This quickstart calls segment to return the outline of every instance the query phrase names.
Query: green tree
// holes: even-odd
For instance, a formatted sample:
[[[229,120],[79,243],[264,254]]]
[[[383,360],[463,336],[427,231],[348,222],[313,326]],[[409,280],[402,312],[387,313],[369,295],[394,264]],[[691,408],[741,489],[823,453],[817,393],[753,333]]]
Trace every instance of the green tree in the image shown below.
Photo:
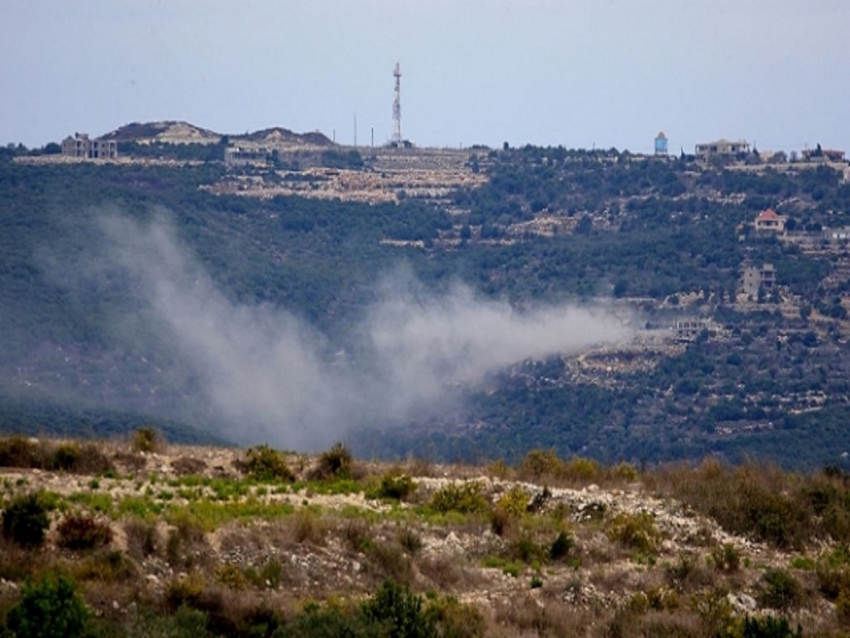
[[[10,610],[7,617],[7,626],[16,638],[74,638],[82,635],[89,616],[88,609],[78,595],[73,582],[63,576],[55,577],[49,573],[36,582],[29,581],[23,586],[22,601]]]
[[[363,611],[366,617],[371,621],[380,625],[385,625],[389,630],[389,638],[436,638],[437,634],[435,623],[422,609],[422,598],[410,591],[408,587],[397,584],[391,581],[385,581],[381,588],[377,590],[371,599],[364,604]]]

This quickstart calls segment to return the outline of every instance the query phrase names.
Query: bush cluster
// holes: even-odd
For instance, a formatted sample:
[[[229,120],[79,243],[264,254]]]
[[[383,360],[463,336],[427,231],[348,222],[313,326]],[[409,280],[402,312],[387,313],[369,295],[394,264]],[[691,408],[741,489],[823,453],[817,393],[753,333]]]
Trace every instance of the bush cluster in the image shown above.
[[[19,545],[26,547],[35,547],[44,544],[46,532],[50,524],[48,513],[48,507],[39,493],[29,493],[15,498],[4,510],[2,520],[2,531],[4,538],[12,540]]]
[[[349,449],[339,441],[333,445],[331,449],[324,452],[319,456],[318,462],[316,467],[311,474],[310,478],[316,480],[347,479],[352,478],[352,455]]]
[[[467,481],[462,483],[452,482],[436,491],[432,496],[430,502],[430,507],[437,512],[457,512],[462,514],[479,513],[484,512],[489,508],[489,503],[484,494],[483,485],[476,481]]]
[[[417,485],[410,476],[396,472],[388,472],[383,475],[377,493],[379,498],[391,499],[402,501],[407,500],[416,489]]]
[[[29,581],[24,585],[20,602],[8,611],[7,626],[16,638],[76,638],[83,635],[90,613],[77,593],[73,582],[62,576],[56,577],[48,573],[37,581]]]
[[[294,476],[287,464],[282,453],[265,444],[248,448],[246,452],[246,459],[244,465],[244,471],[254,479],[262,481],[273,481],[277,480],[290,481],[294,480]]]
[[[82,514],[69,514],[63,518],[57,527],[58,541],[59,546],[72,550],[90,550],[110,543],[112,539],[112,531],[108,523],[100,522],[90,516]]]
[[[132,446],[135,451],[145,453],[159,452],[164,448],[165,444],[164,438],[159,430],[152,426],[146,426],[137,429],[132,436]]]
[[[657,480],[668,487],[669,493],[697,511],[713,518],[728,531],[749,536],[783,550],[802,550],[814,540],[827,538],[844,543],[850,542],[850,478],[837,471],[828,469],[809,477],[786,473],[775,467],[751,463],[735,467],[727,466],[714,459],[707,459],[698,468],[676,467],[660,471]]]
[[[11,467],[31,469],[57,470],[76,473],[100,474],[115,471],[114,465],[95,443],[82,444],[71,442],[57,444],[47,441],[37,441],[18,436],[12,436],[7,438],[0,438],[0,467]]]
[[[654,518],[651,514],[645,511],[634,513],[622,512],[618,514],[609,522],[606,532],[610,541],[619,543],[629,548],[645,554],[653,554],[657,549],[659,535]]]

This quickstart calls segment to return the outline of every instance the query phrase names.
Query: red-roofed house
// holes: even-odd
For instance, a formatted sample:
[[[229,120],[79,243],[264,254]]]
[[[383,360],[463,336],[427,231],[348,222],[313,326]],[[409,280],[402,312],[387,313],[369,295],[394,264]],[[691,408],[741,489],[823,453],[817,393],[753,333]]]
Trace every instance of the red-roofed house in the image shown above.
[[[773,209],[766,209],[758,214],[754,222],[754,227],[757,232],[767,232],[780,233],[784,232],[787,218],[777,214]]]

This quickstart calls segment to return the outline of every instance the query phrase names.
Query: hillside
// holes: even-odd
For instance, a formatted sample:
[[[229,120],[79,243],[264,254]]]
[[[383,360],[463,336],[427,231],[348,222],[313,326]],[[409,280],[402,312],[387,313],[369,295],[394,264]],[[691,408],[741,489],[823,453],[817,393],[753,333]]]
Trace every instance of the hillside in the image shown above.
[[[144,145],[188,145],[192,144],[209,145],[219,144],[224,137],[235,143],[247,142],[271,146],[312,147],[332,146],[332,141],[319,132],[299,134],[281,127],[274,127],[244,134],[225,135],[181,121],[159,121],[161,122],[131,123],[103,135],[102,139],[113,140],[122,144],[132,143]]]
[[[696,467],[667,466],[641,472],[627,464],[605,467],[587,459],[562,460],[549,451],[533,450],[516,465],[453,466],[417,460],[388,464],[355,460],[343,445],[313,457],[260,446],[247,449],[168,446],[153,429],[140,429],[130,439],[88,442],[0,439],[4,536],[0,556],[0,622],[19,623],[21,594],[34,603],[51,595],[49,581],[24,586],[25,578],[62,574],[83,599],[96,630],[112,636],[175,635],[189,624],[195,636],[238,636],[389,635],[490,636],[789,635],[799,625],[804,635],[839,636],[850,618],[850,563],[847,556],[850,481],[836,470],[806,476],[786,474],[767,466],[726,467],[711,459]],[[385,635],[386,623],[407,623],[407,629]],[[69,603],[54,607],[54,615],[69,613]]]
[[[808,470],[830,464],[847,469],[850,435],[844,426],[850,402],[847,312],[850,264],[842,228],[850,227],[850,189],[842,167],[816,162],[765,164],[757,158],[708,164],[689,158],[645,158],[624,152],[531,147],[444,152],[435,149],[313,154],[328,166],[306,169],[279,155],[272,165],[224,167],[218,145],[208,159],[188,164],[39,162],[46,156],[6,153],[0,163],[0,327],[5,337],[0,372],[6,431],[74,433],[75,414],[97,414],[104,431],[126,430],[145,422],[177,423],[245,444],[263,441],[301,450],[319,449],[340,438],[370,458],[405,458],[410,451],[438,460],[518,459],[535,446],[603,460],[641,463],[715,455],[734,462],[757,457]],[[755,229],[756,216],[770,207],[786,221],[782,233]],[[360,188],[378,194],[382,204],[346,198]],[[770,279],[744,288],[746,272]],[[42,401],[58,409],[31,410]]]

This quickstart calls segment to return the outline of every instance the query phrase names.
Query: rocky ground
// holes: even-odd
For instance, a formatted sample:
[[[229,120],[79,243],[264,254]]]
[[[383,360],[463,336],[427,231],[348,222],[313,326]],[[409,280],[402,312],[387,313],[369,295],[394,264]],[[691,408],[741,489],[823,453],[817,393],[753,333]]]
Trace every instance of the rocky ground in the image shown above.
[[[659,616],[676,626],[699,627],[713,616],[784,615],[808,628],[833,631],[838,620],[835,605],[819,593],[813,558],[830,550],[826,545],[795,551],[783,550],[725,530],[716,522],[667,495],[657,479],[650,480],[625,466],[604,471],[588,461],[569,477],[519,480],[522,472],[499,464],[488,467],[444,466],[414,461],[394,465],[353,461],[346,471],[352,478],[322,474],[322,458],[290,454],[285,457],[295,481],[263,481],[245,477],[246,450],[158,445],[156,451],[140,452],[130,443],[98,444],[114,469],[94,474],[0,467],[3,499],[7,506],[17,495],[37,491],[50,495],[54,506],[46,545],[29,558],[6,539],[6,559],[0,559],[0,593],[11,602],[27,573],[18,566],[25,561],[33,572],[55,564],[79,579],[88,601],[103,615],[121,616],[137,605],[172,599],[188,588],[224,593],[240,603],[292,609],[304,601],[366,596],[385,579],[409,583],[415,591],[448,594],[478,609],[487,621],[488,635],[560,635],[558,627],[570,625],[580,634],[608,630],[625,614],[633,614],[637,626]],[[72,551],[62,546],[61,522],[72,513],[89,516],[110,527],[112,540],[100,550]],[[773,601],[764,575],[774,569],[790,574],[796,584],[795,597],[786,604]],[[409,477],[415,487],[402,500],[382,495],[385,477]],[[98,567],[104,553],[122,569]],[[555,541],[562,533],[567,545],[556,551]]]

